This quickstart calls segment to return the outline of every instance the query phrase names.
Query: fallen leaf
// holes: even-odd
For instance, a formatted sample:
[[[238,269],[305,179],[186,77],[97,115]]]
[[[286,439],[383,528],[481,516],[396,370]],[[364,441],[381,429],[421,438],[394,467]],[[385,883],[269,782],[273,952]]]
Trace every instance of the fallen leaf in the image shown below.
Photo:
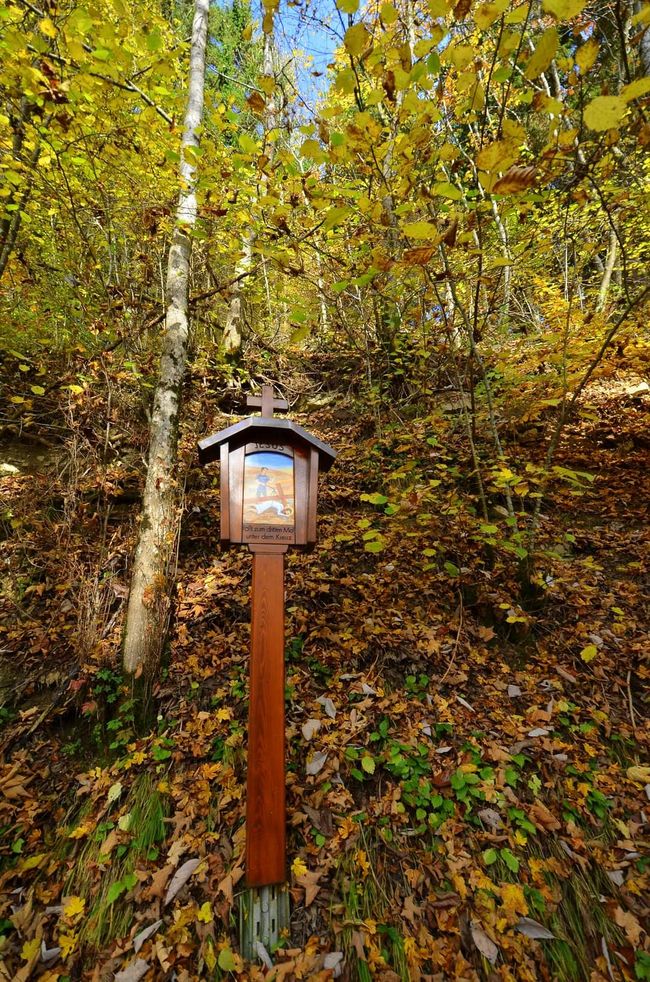
[[[170,864],[161,868],[154,874],[151,885],[148,889],[148,893],[151,898],[162,898],[168,881],[173,872],[174,867]]]
[[[643,930],[639,922],[630,911],[624,911],[621,907],[617,907],[614,913],[614,919],[617,925],[623,929],[631,943],[635,948],[639,946],[640,937]]]
[[[555,831],[561,827],[561,823],[541,800],[538,799],[530,808],[529,815],[532,820],[537,826],[541,826],[548,831]]]
[[[255,940],[254,947],[258,957],[270,972],[273,968],[273,962],[264,945],[259,940]]]
[[[328,753],[318,750],[306,764],[306,774],[309,776],[315,776],[322,770],[328,758]]]
[[[632,766],[627,769],[626,774],[629,780],[643,784],[650,782],[650,766]]]
[[[330,697],[322,696],[316,700],[324,709],[327,716],[332,719],[335,719],[337,712],[334,704]]]
[[[321,875],[321,871],[313,871],[307,870],[306,872],[296,877],[296,882],[302,886],[305,890],[305,900],[304,902],[306,907],[310,906],[320,891],[321,887],[317,884]]]
[[[495,964],[499,951],[498,947],[486,933],[477,921],[472,920],[470,926],[472,938],[478,950],[491,964]]]
[[[503,827],[503,821],[499,813],[495,809],[489,808],[484,808],[478,812],[478,816],[483,823],[495,829]]]
[[[201,861],[198,857],[187,861],[175,872],[168,889],[164,901],[164,905],[167,905],[177,894],[187,882],[199,865]]]
[[[515,929],[526,936],[532,939],[545,940],[555,940],[555,935],[549,929],[535,920],[527,917],[521,917],[515,925]]]
[[[311,718],[302,725],[301,729],[303,736],[306,741],[310,741],[316,733],[321,728],[321,722],[319,719]]]
[[[139,932],[135,937],[133,941],[133,948],[135,953],[137,954],[146,940],[156,933],[159,928],[162,924],[162,919],[158,919],[150,925]]]
[[[336,978],[340,977],[342,973],[342,965],[344,957],[344,953],[340,951],[330,952],[324,956],[323,965],[324,969],[333,971],[333,977]]]

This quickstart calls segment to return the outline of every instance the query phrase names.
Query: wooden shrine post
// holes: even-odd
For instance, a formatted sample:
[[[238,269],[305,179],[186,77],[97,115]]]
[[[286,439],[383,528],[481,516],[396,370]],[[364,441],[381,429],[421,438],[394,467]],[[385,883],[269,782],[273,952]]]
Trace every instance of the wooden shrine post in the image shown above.
[[[266,544],[248,544],[253,556],[250,679],[246,816],[246,881],[249,888],[282,883],[286,876],[285,736],[284,598],[284,556],[289,546],[270,542]],[[288,403],[283,400],[274,400],[272,386],[263,386],[261,398],[248,396],[248,407],[260,406],[262,418],[272,418],[274,409],[288,410]]]
[[[242,935],[244,952],[250,959],[256,955],[255,940],[267,946],[277,939],[279,929],[288,925],[288,894],[275,888],[286,881],[284,602],[284,557],[290,545],[308,549],[315,545],[318,473],[330,469],[336,455],[332,449],[293,422],[273,417],[274,410],[288,410],[286,401],[274,399],[272,386],[264,385],[260,397],[248,397],[247,405],[261,408],[260,417],[250,417],[199,442],[199,457],[202,464],[221,459],[221,541],[226,544],[246,543],[253,556],[251,648],[246,817],[246,883],[250,890],[243,908]]]

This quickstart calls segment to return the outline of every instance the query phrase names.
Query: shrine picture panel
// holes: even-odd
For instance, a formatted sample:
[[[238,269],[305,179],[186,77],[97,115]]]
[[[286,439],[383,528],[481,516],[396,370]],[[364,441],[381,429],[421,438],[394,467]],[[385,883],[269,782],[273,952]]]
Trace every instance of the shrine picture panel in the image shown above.
[[[247,453],[244,462],[243,495],[243,540],[251,542],[258,540],[290,543],[295,541],[295,484],[293,451],[284,447],[282,452],[274,450],[257,450]]]

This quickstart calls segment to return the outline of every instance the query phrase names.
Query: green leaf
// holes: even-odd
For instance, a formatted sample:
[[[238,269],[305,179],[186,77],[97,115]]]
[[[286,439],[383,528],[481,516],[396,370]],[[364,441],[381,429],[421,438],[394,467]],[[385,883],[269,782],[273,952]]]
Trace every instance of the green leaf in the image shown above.
[[[500,855],[506,865],[513,873],[517,873],[520,865],[519,861],[507,847],[500,850]]]
[[[39,385],[31,385],[30,390],[34,395],[41,396],[45,394],[45,388]]]
[[[364,548],[366,552],[373,553],[378,553],[384,550],[384,542],[379,539],[374,539],[374,540],[366,542]]]
[[[497,849],[492,848],[487,848],[483,853],[483,859],[486,865],[489,866],[495,863],[498,857]]]
[[[248,133],[241,133],[239,136],[239,145],[242,151],[250,154],[257,153],[258,149],[257,143]]]
[[[388,503],[388,499],[386,496],[379,493],[375,493],[369,494],[365,493],[360,496],[360,501],[366,501],[372,504],[377,505],[384,505]]]
[[[449,575],[453,577],[457,577],[460,575],[460,571],[458,567],[454,564],[447,560],[444,564],[444,569]]]
[[[365,772],[371,775],[375,773],[375,760],[369,755],[365,755],[361,760],[361,766]]]
[[[218,962],[218,966],[222,971],[233,972],[237,970],[237,965],[233,953],[229,948],[225,948],[219,953]]]
[[[106,904],[110,905],[116,901],[127,889],[126,884],[121,880],[117,880],[109,887],[106,898]]]
[[[433,185],[432,192],[433,194],[445,197],[454,200],[460,200],[462,197],[462,192],[454,185],[449,182],[440,182]]]
[[[116,801],[120,796],[123,790],[121,782],[115,782],[109,789],[107,796],[107,802],[109,805]]]

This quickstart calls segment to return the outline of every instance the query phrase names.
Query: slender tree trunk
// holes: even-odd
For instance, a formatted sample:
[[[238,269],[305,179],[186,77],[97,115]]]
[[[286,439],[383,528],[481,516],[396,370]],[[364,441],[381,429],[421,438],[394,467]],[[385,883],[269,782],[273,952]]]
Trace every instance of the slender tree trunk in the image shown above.
[[[242,255],[235,268],[235,277],[241,276],[234,285],[224,327],[223,338],[223,349],[228,354],[234,354],[240,349],[242,341],[242,317],[241,313],[243,276],[251,269],[255,235],[251,228],[244,236]],[[274,76],[273,59],[273,13],[270,17],[270,30],[264,33],[263,65],[262,70],[264,75],[270,77]],[[263,121],[264,130],[268,132],[276,126],[276,110],[275,95],[270,95]],[[269,154],[272,160],[273,154],[272,149]]]
[[[228,354],[233,354],[241,349],[242,339],[242,285],[244,277],[250,269],[252,262],[252,253],[254,241],[252,230],[244,238],[242,255],[235,268],[236,281],[233,286],[232,293],[223,333],[223,349]]]
[[[177,482],[175,476],[181,391],[187,356],[189,327],[188,310],[191,236],[197,213],[195,168],[187,151],[199,145],[198,131],[203,114],[205,63],[209,0],[195,0],[190,61],[188,98],[181,146],[180,189],[175,228],[169,253],[166,284],[167,306],[161,358],[150,427],[150,446],[139,537],[136,550],[127,613],[124,643],[124,668],[127,673],[153,678],[157,671],[169,623],[171,586],[170,577],[174,559],[177,522]]]
[[[600,312],[604,309],[606,303],[613,271],[616,262],[618,241],[616,233],[613,229],[610,233],[610,238],[606,262],[600,286],[598,300],[596,306],[596,310]]]

